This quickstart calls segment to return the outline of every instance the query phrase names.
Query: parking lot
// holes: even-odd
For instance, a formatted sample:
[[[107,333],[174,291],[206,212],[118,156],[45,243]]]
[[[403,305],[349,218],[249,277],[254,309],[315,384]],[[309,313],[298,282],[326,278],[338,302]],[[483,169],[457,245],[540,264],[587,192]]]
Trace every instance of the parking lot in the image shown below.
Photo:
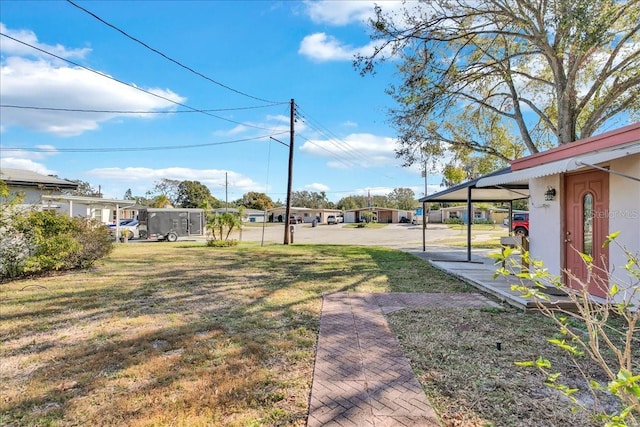
[[[339,244],[372,245],[392,247],[417,247],[422,245],[422,225],[402,224],[389,224],[381,228],[346,228],[344,224],[328,225],[323,224],[313,227],[309,224],[297,224],[293,236],[293,243],[316,244]],[[426,232],[426,242],[434,242],[451,237],[460,235],[459,231],[450,229],[445,224],[428,224]],[[284,225],[267,224],[264,228],[264,242],[282,243],[284,239]],[[263,241],[263,228],[258,225],[243,227],[241,241]]]

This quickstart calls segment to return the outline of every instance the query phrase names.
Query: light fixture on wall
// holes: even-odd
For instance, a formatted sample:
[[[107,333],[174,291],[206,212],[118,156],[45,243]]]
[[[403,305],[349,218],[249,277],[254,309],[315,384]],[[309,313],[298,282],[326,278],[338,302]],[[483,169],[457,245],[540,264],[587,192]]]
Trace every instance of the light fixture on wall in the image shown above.
[[[555,200],[556,195],[556,191],[554,187],[548,186],[546,192],[544,193],[545,195],[545,201],[550,201]]]

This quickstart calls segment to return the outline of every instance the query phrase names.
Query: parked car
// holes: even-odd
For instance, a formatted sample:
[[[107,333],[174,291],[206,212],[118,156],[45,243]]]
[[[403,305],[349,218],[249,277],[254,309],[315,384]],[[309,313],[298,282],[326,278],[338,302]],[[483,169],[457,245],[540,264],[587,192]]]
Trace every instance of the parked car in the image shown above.
[[[400,218],[399,223],[411,223],[411,219],[410,221],[407,217],[404,216]]]
[[[334,215],[329,215],[327,218],[327,224],[337,224],[338,222],[338,220],[336,216]]]
[[[518,235],[528,236],[529,232],[529,213],[513,213],[512,226],[513,232]]]
[[[288,221],[292,224],[296,224],[304,222],[303,221],[301,216],[297,215],[290,215],[290,220]]]
[[[121,236],[125,230],[128,231],[128,240],[134,239],[138,239],[140,237],[139,228],[139,224],[138,220],[132,219],[128,219],[124,220],[121,220],[118,228]],[[110,224],[109,226],[111,234],[115,237],[116,229],[116,224]]]

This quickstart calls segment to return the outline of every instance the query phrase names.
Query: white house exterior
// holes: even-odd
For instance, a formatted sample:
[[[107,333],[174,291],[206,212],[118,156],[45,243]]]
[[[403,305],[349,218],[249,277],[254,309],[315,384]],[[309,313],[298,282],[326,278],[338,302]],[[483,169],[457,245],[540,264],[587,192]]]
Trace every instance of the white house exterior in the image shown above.
[[[623,268],[628,260],[622,249],[616,245],[603,246],[606,236],[616,231],[622,232],[615,242],[634,253],[640,253],[640,123],[632,125],[517,160],[511,164],[511,173],[480,179],[477,185],[481,187],[511,183],[528,183],[530,195],[529,203],[530,253],[533,258],[543,261],[545,267],[553,274],[563,276],[568,285],[572,286],[572,280],[565,273],[570,272],[589,285],[589,292],[595,296],[605,296],[608,290],[598,285],[587,270],[577,251],[593,256],[595,264],[613,274],[620,285],[637,283]],[[625,298],[622,293],[616,298]]]
[[[8,188],[10,195],[20,195],[23,197],[22,204],[30,206],[40,206],[42,195],[61,195],[63,190],[75,190],[79,187],[77,183],[72,182],[54,177],[41,174],[27,170],[8,168],[2,168],[0,171],[0,180],[4,181]]]

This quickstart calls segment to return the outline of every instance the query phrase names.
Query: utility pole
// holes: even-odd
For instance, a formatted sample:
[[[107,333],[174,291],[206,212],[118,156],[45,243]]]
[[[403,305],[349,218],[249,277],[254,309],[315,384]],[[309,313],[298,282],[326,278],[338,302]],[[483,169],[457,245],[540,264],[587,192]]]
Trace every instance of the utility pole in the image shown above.
[[[293,167],[294,145],[294,133],[295,111],[295,104],[294,99],[291,99],[290,104],[290,131],[289,154],[288,173],[287,196],[286,200],[285,221],[284,241],[284,245],[288,245],[291,240],[290,219],[292,189]]]
[[[228,172],[225,172],[225,213],[229,212],[228,211]]]

